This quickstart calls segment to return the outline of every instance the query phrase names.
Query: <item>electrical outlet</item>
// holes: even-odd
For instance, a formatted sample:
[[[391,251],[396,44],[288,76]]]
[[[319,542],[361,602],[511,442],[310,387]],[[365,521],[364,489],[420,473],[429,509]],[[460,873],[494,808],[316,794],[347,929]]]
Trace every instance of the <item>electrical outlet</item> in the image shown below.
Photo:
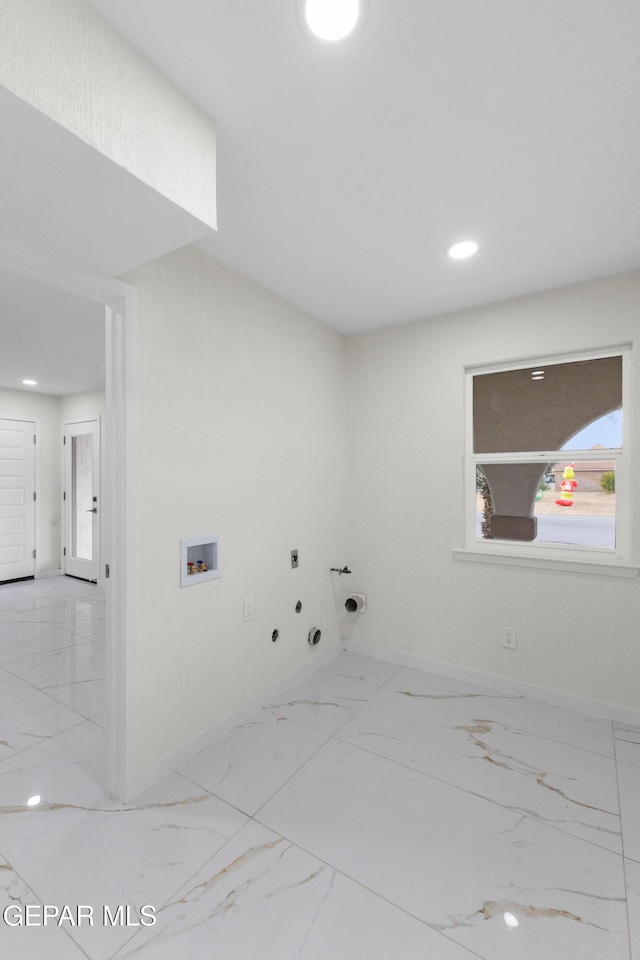
[[[254,597],[248,597],[244,599],[243,606],[243,619],[245,622],[254,619]]]
[[[516,628],[512,627],[502,627],[502,646],[509,649],[514,649],[517,647]]]

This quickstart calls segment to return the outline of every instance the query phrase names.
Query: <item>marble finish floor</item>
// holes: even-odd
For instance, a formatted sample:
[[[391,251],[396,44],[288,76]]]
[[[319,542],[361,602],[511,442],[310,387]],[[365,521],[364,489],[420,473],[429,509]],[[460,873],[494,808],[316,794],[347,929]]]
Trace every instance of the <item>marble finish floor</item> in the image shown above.
[[[336,960],[406,958],[448,960],[640,960],[640,726],[621,724],[344,651],[126,807],[112,801],[101,791],[104,603],[96,586],[61,578],[0,587],[0,899],[9,922],[0,922],[0,956],[16,960],[211,960]],[[70,910],[67,918],[42,920],[45,907]],[[30,925],[12,925],[30,915]]]

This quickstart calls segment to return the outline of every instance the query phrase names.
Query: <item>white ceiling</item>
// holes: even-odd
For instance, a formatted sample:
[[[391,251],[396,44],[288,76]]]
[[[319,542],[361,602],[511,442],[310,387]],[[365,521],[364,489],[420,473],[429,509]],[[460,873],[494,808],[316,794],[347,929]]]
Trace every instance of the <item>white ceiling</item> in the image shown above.
[[[58,395],[103,389],[105,382],[105,309],[102,305],[10,271],[0,270],[0,388]],[[24,379],[37,380],[37,387],[26,387],[20,382]]]
[[[132,43],[217,121],[219,152],[219,231],[199,246],[339,330],[360,331],[637,268],[640,264],[640,38],[640,4],[627,0],[369,0],[366,21],[352,38],[335,46],[313,40],[301,26],[294,0],[275,3],[243,0],[90,0]],[[451,262],[445,252],[451,241],[469,236],[481,241],[481,251],[472,261]]]

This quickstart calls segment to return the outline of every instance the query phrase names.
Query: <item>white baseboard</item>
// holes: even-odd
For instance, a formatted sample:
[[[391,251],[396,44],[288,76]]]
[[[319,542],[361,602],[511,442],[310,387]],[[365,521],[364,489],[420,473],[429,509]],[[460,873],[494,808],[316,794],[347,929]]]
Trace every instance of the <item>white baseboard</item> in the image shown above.
[[[457,679],[489,687],[504,693],[526,697],[578,712],[633,726],[640,726],[640,712],[632,709],[576,696],[466,668],[459,667],[414,655],[355,641],[345,641],[345,650],[401,665],[412,667],[453,679]]]
[[[228,733],[232,729],[271,702],[290,687],[299,682],[336,657],[344,648],[339,641],[321,651],[313,650],[313,656],[301,667],[255,698],[213,724],[179,747],[167,754],[154,764],[139,774],[136,796],[138,796],[189,760],[206,747]]]
[[[34,579],[41,579],[45,578],[58,577],[62,575],[62,571],[61,567],[56,569],[52,569],[44,570],[38,572],[34,575]]]

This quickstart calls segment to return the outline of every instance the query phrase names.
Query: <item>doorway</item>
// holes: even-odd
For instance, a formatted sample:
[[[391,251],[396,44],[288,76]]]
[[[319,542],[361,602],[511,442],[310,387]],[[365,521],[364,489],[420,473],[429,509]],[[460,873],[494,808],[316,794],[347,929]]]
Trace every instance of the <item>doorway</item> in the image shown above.
[[[136,373],[136,336],[137,310],[136,289],[123,282],[105,278],[4,237],[0,237],[0,269],[38,281],[57,292],[64,291],[101,305],[105,318],[105,351],[106,365],[103,431],[102,548],[98,581],[104,585],[107,610],[105,640],[106,670],[105,724],[106,736],[106,765],[103,788],[118,801],[127,802],[140,792],[137,755],[136,619],[137,521],[137,487],[135,469],[137,458]],[[50,333],[55,333],[55,324],[49,324]],[[13,411],[6,411],[5,416],[14,416]]]
[[[64,448],[63,510],[64,520],[63,574],[94,582],[98,581],[100,561],[100,529],[101,509],[100,486],[100,420],[93,419],[79,422],[65,422],[63,442]]]

